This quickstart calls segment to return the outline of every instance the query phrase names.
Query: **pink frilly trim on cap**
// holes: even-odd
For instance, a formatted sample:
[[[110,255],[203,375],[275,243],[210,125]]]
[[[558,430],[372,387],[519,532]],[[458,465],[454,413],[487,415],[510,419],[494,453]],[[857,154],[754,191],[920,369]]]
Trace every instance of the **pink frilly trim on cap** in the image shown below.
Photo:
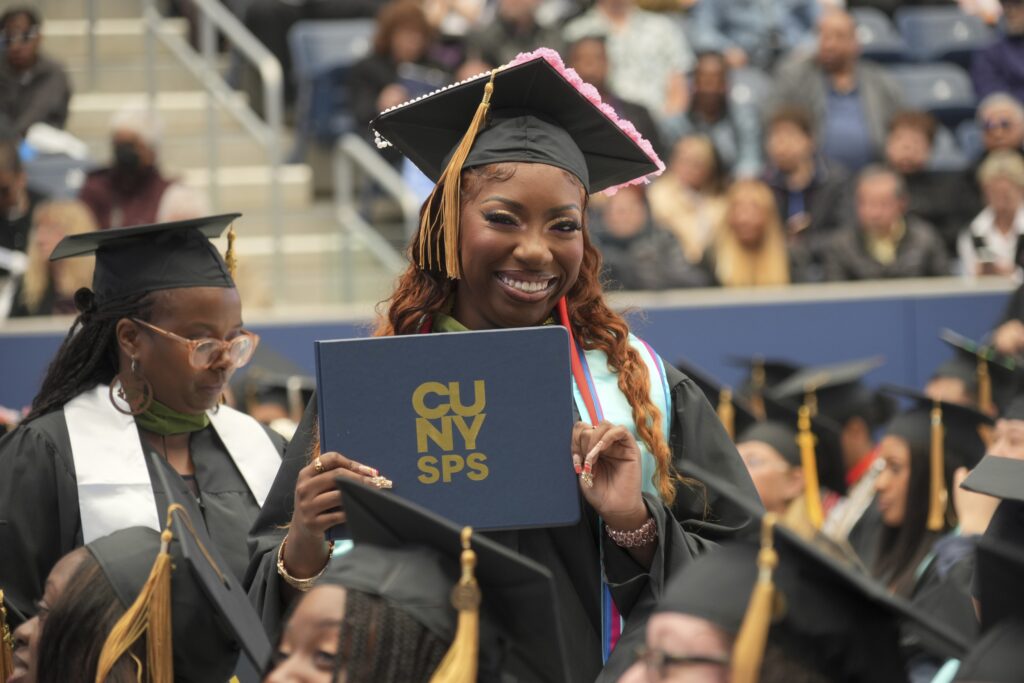
[[[641,135],[632,122],[619,117],[612,107],[603,101],[596,87],[582,79],[575,70],[565,65],[559,53],[550,48],[542,47],[533,51],[521,53],[505,66],[511,67],[538,59],[544,59],[570,84],[630,138],[634,141],[656,166],[658,170],[648,175],[603,190],[601,194],[612,195],[624,187],[649,183],[650,177],[660,175],[665,169],[665,165],[653,148],[652,144]]]

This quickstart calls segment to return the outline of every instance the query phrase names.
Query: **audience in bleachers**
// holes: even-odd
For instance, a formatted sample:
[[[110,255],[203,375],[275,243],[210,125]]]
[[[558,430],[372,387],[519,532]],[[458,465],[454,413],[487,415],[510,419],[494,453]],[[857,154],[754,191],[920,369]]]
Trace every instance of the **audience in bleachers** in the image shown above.
[[[666,128],[675,137],[682,134],[699,133],[706,135],[712,139],[728,171],[736,177],[754,177],[760,173],[762,162],[761,137],[759,113],[753,103],[737,105],[729,101],[729,66],[722,53],[706,52],[698,57],[692,80],[689,111],[666,122]]]
[[[806,46],[812,43],[814,30],[822,7],[820,0],[776,0],[772,2],[761,2],[749,0],[705,0],[696,4],[693,11],[691,32],[695,48],[699,51],[714,51],[722,53],[731,67],[736,68],[747,65],[766,70],[771,69],[777,58],[792,49]]]
[[[861,59],[855,21],[848,13],[838,10],[828,10],[818,23],[818,48],[816,54],[796,57],[780,65],[776,78],[773,101],[777,103],[799,103],[812,112],[820,147],[826,156],[854,172],[882,158],[888,122],[900,107],[900,95],[894,83],[881,66]]]
[[[11,140],[0,140],[0,249],[28,252],[28,238],[35,208],[46,198],[28,187],[27,175],[19,155],[16,143]]]
[[[980,102],[977,111],[977,118],[982,129],[984,150],[985,155],[997,150],[1009,150],[1024,154],[1024,107],[1019,100],[1006,93],[996,93],[988,96]]]
[[[977,97],[982,98],[997,92],[1006,92],[1019,100],[1024,99],[1024,0],[1002,0],[1003,18],[1001,24],[1003,34],[991,45],[975,54],[971,63],[971,75]]]
[[[536,17],[542,0],[498,0],[493,19],[467,35],[466,44],[468,53],[495,65],[507,63],[521,52],[531,51],[539,47],[549,47],[558,51],[562,50],[561,31],[555,26],[542,26]]]
[[[111,120],[111,160],[109,166],[89,173],[79,193],[79,198],[90,208],[101,230],[154,223],[165,191],[176,182],[163,175],[158,165],[158,154],[162,133],[162,123],[157,113],[144,107],[128,106],[117,112]]]
[[[922,219],[907,213],[907,191],[901,175],[889,169],[874,165],[863,169],[857,179],[855,194],[855,220],[838,231],[825,253],[825,277],[830,280],[858,280],[942,276],[951,274],[946,248],[933,227]]]
[[[724,195],[725,176],[719,156],[711,140],[705,136],[692,135],[680,138],[674,146],[666,172],[652,183],[648,191],[652,214],[656,222],[667,227],[676,237],[687,260],[692,263],[699,263],[723,219],[726,205]]]
[[[635,5],[635,0],[597,0],[593,7],[566,25],[562,36],[570,44],[586,36],[600,35],[606,37],[610,67],[609,83],[611,90],[621,97],[647,107],[655,116],[668,117],[685,111],[687,103],[686,75],[693,69],[694,55],[680,24],[669,17],[639,9]]]
[[[4,59],[0,61],[0,113],[20,136],[33,124],[42,123],[58,128],[64,128],[68,115],[71,87],[63,66],[40,52],[42,19],[34,8],[25,6],[7,8],[0,17],[0,37],[4,52]]]
[[[962,272],[967,276],[996,275],[1012,276],[1020,269],[1024,258],[1024,242],[1020,238],[1024,231],[1024,158],[1010,151],[1003,150],[994,152],[987,157],[978,170],[978,178],[985,200],[985,207],[960,236],[957,246]]]

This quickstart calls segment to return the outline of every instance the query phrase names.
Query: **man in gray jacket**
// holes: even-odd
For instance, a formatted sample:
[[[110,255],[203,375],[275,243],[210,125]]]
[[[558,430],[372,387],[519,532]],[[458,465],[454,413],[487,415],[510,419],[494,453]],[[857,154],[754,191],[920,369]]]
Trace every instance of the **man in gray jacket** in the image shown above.
[[[795,56],[777,69],[773,105],[768,111],[783,103],[802,105],[813,113],[818,131],[817,138],[826,157],[854,172],[882,158],[889,120],[902,107],[897,87],[880,66],[860,59],[860,47],[856,35],[856,23],[852,16],[841,10],[836,9],[825,12],[818,24],[818,48],[815,54]]]

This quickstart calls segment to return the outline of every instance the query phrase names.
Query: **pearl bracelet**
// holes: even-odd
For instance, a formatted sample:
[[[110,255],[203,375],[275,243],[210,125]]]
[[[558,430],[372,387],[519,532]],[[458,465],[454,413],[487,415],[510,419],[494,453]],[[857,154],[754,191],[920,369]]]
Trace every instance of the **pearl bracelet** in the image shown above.
[[[626,531],[615,530],[605,525],[606,532],[610,539],[618,546],[624,548],[637,548],[645,546],[655,542],[658,535],[656,522],[653,517],[648,517],[647,521],[637,529]]]

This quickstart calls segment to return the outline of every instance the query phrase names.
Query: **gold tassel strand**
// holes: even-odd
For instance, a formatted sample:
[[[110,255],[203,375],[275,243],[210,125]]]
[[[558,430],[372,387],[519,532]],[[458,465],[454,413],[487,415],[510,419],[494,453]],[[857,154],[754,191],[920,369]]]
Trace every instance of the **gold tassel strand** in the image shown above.
[[[799,447],[805,485],[805,496],[809,521],[815,530],[821,530],[823,523],[823,514],[815,450],[816,438],[811,428],[812,402],[809,395],[798,411],[798,428],[797,443]]]
[[[13,635],[7,621],[7,613],[4,601],[4,592],[0,588],[0,681],[6,681],[13,671],[13,652],[14,646]]]
[[[483,97],[467,130],[426,202],[429,209],[423,212],[420,223],[418,242],[418,265],[422,269],[444,268],[444,274],[450,279],[460,279],[461,273],[458,250],[459,240],[459,220],[461,209],[461,175],[463,167],[478,134],[485,124],[494,88],[494,82],[498,69],[491,71],[490,79],[485,86]],[[443,243],[445,258],[442,265],[439,252]],[[434,210],[437,201],[440,205]]]
[[[228,229],[227,238],[227,248],[225,254],[225,263],[232,279],[235,279],[237,274],[237,257],[235,249],[236,234],[233,221]]]
[[[724,386],[720,392],[716,411],[719,419],[731,441],[735,441],[736,436],[735,429],[735,412],[732,400],[732,390]]]
[[[430,679],[430,683],[476,683],[477,677],[479,646],[479,611],[481,600],[481,593],[474,573],[477,560],[476,554],[471,547],[472,528],[464,527],[461,535],[462,549],[461,558],[462,574],[460,580],[452,590],[451,601],[458,613],[456,633],[451,646],[439,666]]]
[[[987,415],[994,415],[993,404],[992,384],[987,361],[984,356],[979,354],[977,358],[977,367],[976,371],[978,386],[978,400],[979,410]]]
[[[171,584],[172,564],[169,546],[174,537],[171,528],[172,514],[180,505],[172,504],[168,510],[165,528],[161,535],[161,546],[149,576],[137,598],[116,623],[108,636],[100,654],[94,683],[104,683],[110,672],[119,660],[139,638],[145,635],[147,639],[146,679],[152,683],[174,683],[171,601]]]
[[[773,572],[778,564],[778,556],[774,546],[774,529],[777,519],[775,513],[766,513],[762,519],[761,546],[757,559],[758,575],[752,591],[749,603],[732,650],[732,667],[730,683],[757,683],[775,607],[775,586],[773,580]]]
[[[753,362],[751,374],[751,380],[752,390],[750,403],[755,417],[760,421],[766,419],[766,409],[763,396],[766,386],[766,371],[763,359],[755,358]]]
[[[944,434],[945,430],[942,419],[942,409],[939,401],[934,401],[931,415],[930,470],[931,468],[929,505],[927,521],[927,530],[932,531],[942,531],[945,527],[945,517],[948,493],[946,488],[944,474]]]

